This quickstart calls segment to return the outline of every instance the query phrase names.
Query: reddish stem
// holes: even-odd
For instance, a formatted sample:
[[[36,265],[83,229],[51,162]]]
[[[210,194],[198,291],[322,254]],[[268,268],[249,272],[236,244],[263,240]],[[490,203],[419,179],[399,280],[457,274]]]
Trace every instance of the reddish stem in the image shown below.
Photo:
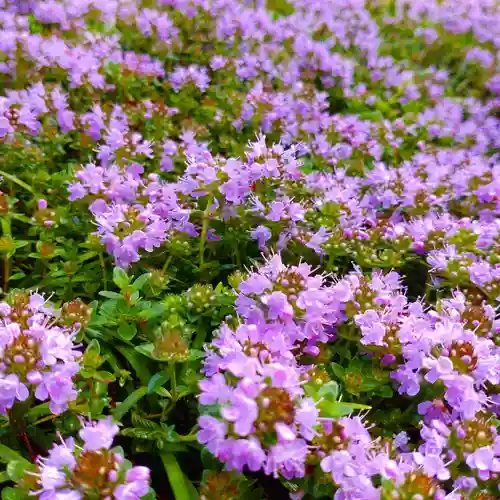
[[[25,444],[28,451],[33,462],[36,462],[38,456],[34,451],[28,436],[26,432],[21,432],[21,436]]]

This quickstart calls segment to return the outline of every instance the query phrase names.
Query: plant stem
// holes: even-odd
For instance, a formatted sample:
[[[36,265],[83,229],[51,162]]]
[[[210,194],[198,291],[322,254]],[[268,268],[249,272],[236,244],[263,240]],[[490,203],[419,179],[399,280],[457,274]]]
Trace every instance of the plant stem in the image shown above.
[[[106,290],[107,290],[107,276],[104,258],[103,252],[101,250],[99,253],[99,259],[102,272],[103,285],[103,289]]]
[[[210,210],[212,203],[212,196],[210,196],[207,202],[207,204],[203,214],[202,230],[200,244],[200,249],[199,262],[200,272],[204,266],[204,258],[205,244],[208,231],[208,226]]]
[[[161,420],[165,420],[169,414],[174,408],[178,399],[177,391],[176,376],[176,364],[173,362],[168,362],[168,373],[170,377],[170,386],[171,400],[169,405],[164,408],[161,414]]]
[[[234,247],[234,252],[236,259],[236,264],[240,269],[241,265],[241,258],[240,256],[239,245],[237,241],[236,244]]]
[[[0,175],[13,182],[17,184],[21,187],[35,195],[35,191],[32,188],[32,187],[27,184],[26,183],[15,176],[4,171],[0,170]]]
[[[193,349],[200,349],[202,348],[206,338],[206,334],[207,334],[206,328],[203,327],[203,322],[201,317],[198,321],[197,329],[197,333],[192,345]]]
[[[9,259],[7,255],[5,255],[3,261],[4,261],[3,272],[4,270],[3,290],[3,291],[5,295],[8,291],[9,271]]]
[[[33,403],[33,398],[31,395],[25,402],[17,402],[8,412],[9,424],[9,428],[13,430],[17,438],[19,443],[24,445],[33,461],[36,461],[37,455],[33,448],[27,432],[27,428],[25,420],[25,416],[27,411]]]
[[[9,257],[7,253],[3,260],[3,272],[4,276],[3,283],[3,290],[4,294],[7,293],[9,284],[8,285],[10,274]],[[1,224],[3,236],[7,238],[11,237],[11,221],[9,217],[2,217]]]
[[[26,432],[21,432],[21,437],[24,443],[33,462],[36,462],[38,456],[33,449],[30,441],[28,436]]]
[[[141,418],[148,419],[152,419],[160,417],[163,415],[163,412],[158,412],[160,413],[148,414],[150,415],[145,415]]]
[[[36,426],[38,425],[45,422],[53,420],[59,416],[57,415],[49,415],[45,417],[44,417],[33,423],[28,426],[31,427]]]
[[[173,255],[169,255],[169,256],[166,260],[164,265],[163,266],[162,270],[164,273],[167,269],[171,261],[172,261]]]
[[[197,433],[193,433],[195,434],[184,435],[180,435],[178,436],[180,441],[185,442],[196,441],[197,439]]]
[[[176,366],[174,362],[170,362],[169,364],[170,380],[170,386],[171,390],[170,390],[172,397],[172,402],[175,402],[177,399],[176,375]]]
[[[351,342],[359,342],[359,338],[354,336],[352,336],[345,334],[337,332],[336,335],[342,338]]]

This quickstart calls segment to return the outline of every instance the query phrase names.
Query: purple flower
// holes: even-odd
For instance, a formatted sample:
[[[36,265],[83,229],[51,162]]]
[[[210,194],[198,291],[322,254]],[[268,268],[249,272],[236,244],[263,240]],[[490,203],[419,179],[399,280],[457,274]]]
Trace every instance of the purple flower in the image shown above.
[[[357,469],[352,457],[348,451],[335,451],[321,461],[321,469],[325,472],[330,472],[333,480],[337,485],[342,485],[346,479],[357,477]]]
[[[425,376],[426,380],[431,383],[435,383],[439,379],[444,380],[452,375],[454,369],[453,362],[449,358],[440,356],[437,360],[429,359],[425,361],[425,368],[429,368],[430,370]]]
[[[352,148],[350,145],[346,144],[338,144],[334,146],[332,151],[337,158],[341,160],[344,160],[350,158],[352,154]]]
[[[407,433],[404,431],[402,431],[396,435],[393,440],[394,444],[397,448],[401,450],[405,450],[409,441],[409,437]]]
[[[489,265],[485,262],[481,262],[479,263],[473,263],[468,269],[471,279],[475,283],[480,286],[484,286],[492,280],[491,269]]]
[[[117,500],[138,500],[147,494],[149,490],[150,471],[148,468],[141,466],[137,466],[128,470],[125,477],[126,483],[118,485],[114,492],[114,498]]]
[[[485,68],[489,68],[493,64],[494,60],[494,56],[492,55],[490,51],[477,47],[473,47],[475,48],[470,49],[467,54],[465,60],[470,61],[478,62],[482,66]]]
[[[45,462],[46,464],[51,465],[60,469],[66,467],[70,470],[74,469],[76,465],[76,459],[74,455],[75,451],[75,444],[73,439],[70,438],[63,442],[59,445],[55,444],[51,450],[49,450],[49,455]]]
[[[269,308],[268,313],[270,319],[275,319],[279,318],[284,320],[292,318],[294,313],[293,308],[289,303],[286,295],[282,292],[274,292],[269,295],[266,295],[261,298],[261,302]]]
[[[425,455],[419,452],[413,452],[413,458],[418,465],[422,466],[425,473],[430,477],[437,477],[439,480],[444,481],[450,478],[450,474],[449,470],[445,466],[444,462],[440,456],[431,454]]]
[[[194,83],[202,92],[206,91],[210,83],[210,79],[206,68],[200,67],[193,64],[186,68],[179,66],[171,73],[169,78],[175,91],[178,91],[189,82]]]
[[[321,255],[323,252],[320,246],[329,240],[330,235],[326,228],[321,227],[318,231],[311,236],[306,244],[307,247],[313,249],[317,253]]]
[[[229,387],[226,384],[225,378],[221,373],[216,373],[209,379],[202,380],[199,384],[200,386],[201,392],[199,400],[201,404],[206,405],[214,404],[218,403],[223,404],[229,401],[231,392]]]
[[[29,296],[28,304],[22,312],[27,322],[27,327],[21,329],[11,316],[13,310],[9,307],[3,307],[3,317],[0,321],[0,411],[4,412],[13,406],[16,401],[25,401],[31,393],[40,401],[48,400],[51,411],[56,414],[66,410],[69,402],[75,400],[77,396],[73,380],[80,368],[77,361],[81,354],[76,348],[74,341],[75,332],[64,329],[50,322],[55,313],[46,303],[46,299],[41,295],[36,293]],[[18,353],[14,357],[5,355],[13,349]]]
[[[391,373],[391,378],[392,378],[398,381],[400,385],[398,390],[402,394],[406,393],[410,396],[414,396],[419,393],[420,389],[420,378],[418,374],[414,370],[403,367],[399,367],[398,370]]]
[[[46,490],[55,490],[62,487],[66,484],[67,479],[65,473],[54,466],[48,465],[43,467],[40,473],[39,479],[41,487]]]
[[[488,480],[491,472],[496,473],[500,472],[500,457],[495,455],[495,450],[491,447],[482,447],[466,456],[466,464],[470,467],[477,470],[480,478],[484,480]]]
[[[242,293],[247,294],[255,294],[260,295],[266,290],[272,289],[272,283],[266,276],[259,274],[252,274],[249,278],[239,284],[239,289]]]
[[[266,242],[271,238],[272,234],[268,228],[264,226],[259,226],[251,231],[251,235],[252,239],[257,240],[259,248],[262,251],[266,249]]]
[[[212,345],[216,353],[210,362],[210,377],[200,383],[202,404],[212,404],[220,397],[215,393],[219,386],[224,394],[218,417],[202,415],[199,420],[200,430],[197,438],[229,468],[241,471],[246,465],[252,470],[264,469],[267,473],[280,474],[290,478],[303,476],[308,447],[303,436],[312,439],[316,434],[316,428],[319,413],[312,399],[303,397],[304,393],[294,357],[287,354],[287,349],[291,344],[284,334],[285,325],[281,322],[267,324],[261,320],[257,323],[244,323],[233,332],[228,326],[222,328]],[[277,444],[272,450],[262,436],[273,437]],[[235,434],[246,439],[234,439]]]
[[[471,477],[464,476],[460,476],[454,481],[453,485],[454,489],[458,489],[462,490],[466,492],[469,492],[477,486],[477,482],[475,478]]]
[[[235,392],[231,398],[231,406],[224,407],[221,411],[223,417],[234,424],[234,430],[236,434],[243,437],[248,436],[252,430],[253,424],[258,414],[258,407],[256,402],[251,398],[247,396],[241,391]]]
[[[112,423],[111,416],[106,419],[97,421],[89,424],[85,426],[79,431],[79,435],[84,442],[84,450],[89,451],[97,451],[103,448],[106,449],[110,448],[115,437],[118,433],[119,429],[117,425]]]
[[[264,471],[277,477],[279,472],[287,479],[304,477],[305,473],[305,464],[309,451],[306,441],[299,439],[290,439],[285,443],[279,443],[271,447]]]
[[[235,469],[241,472],[245,467],[254,472],[260,470],[265,462],[266,455],[258,441],[254,438],[249,439],[229,440],[222,446],[218,457],[225,462],[230,469]]]
[[[15,400],[24,401],[29,397],[29,391],[25,384],[20,382],[18,376],[15,374],[10,374],[0,379],[0,411],[5,414],[7,409],[11,408]]]
[[[301,407],[296,410],[295,415],[295,421],[299,426],[300,432],[306,439],[310,440],[318,434],[314,429],[318,422],[319,412],[312,398],[303,399]]]
[[[375,310],[368,310],[361,314],[355,315],[355,323],[361,327],[362,335],[362,344],[367,345],[373,344],[381,346],[385,345],[384,338],[386,333],[386,329],[381,321],[381,319]]]
[[[79,372],[80,368],[79,364],[75,362],[68,362],[61,366],[53,369],[50,373],[44,373],[39,383],[37,379],[31,378],[38,383],[35,392],[36,399],[43,400],[50,399],[49,406],[53,414],[59,414],[66,410],[68,406],[68,402],[75,400],[77,396],[77,392],[74,387],[72,379]]]
[[[108,419],[85,423],[79,434],[84,440],[84,447],[77,446],[72,438],[55,445],[49,452],[48,458],[37,458],[39,472],[31,474],[36,477],[37,484],[29,495],[37,495],[42,499],[48,500],[53,499],[80,500],[89,496],[98,496],[106,489],[112,490],[115,499],[120,500],[139,499],[147,494],[149,490],[150,471],[146,467],[138,466],[130,468],[122,455],[110,449],[114,437],[118,431],[118,427]],[[99,488],[92,482],[82,481],[81,470],[82,464],[89,473],[92,478],[99,476]],[[95,455],[101,456],[102,460],[95,461]]]

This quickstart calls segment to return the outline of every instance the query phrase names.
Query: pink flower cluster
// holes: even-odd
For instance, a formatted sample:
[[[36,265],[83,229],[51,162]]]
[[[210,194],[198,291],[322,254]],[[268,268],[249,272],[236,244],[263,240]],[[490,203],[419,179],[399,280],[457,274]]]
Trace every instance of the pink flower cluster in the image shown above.
[[[48,401],[51,412],[58,414],[66,410],[69,403],[76,399],[77,393],[73,380],[80,368],[78,360],[81,354],[74,342],[76,331],[56,325],[58,314],[47,303],[42,295],[35,293],[29,296],[14,295],[14,303],[10,305],[3,301],[0,306],[0,412],[4,414],[18,401],[24,401],[33,396],[40,401]]]

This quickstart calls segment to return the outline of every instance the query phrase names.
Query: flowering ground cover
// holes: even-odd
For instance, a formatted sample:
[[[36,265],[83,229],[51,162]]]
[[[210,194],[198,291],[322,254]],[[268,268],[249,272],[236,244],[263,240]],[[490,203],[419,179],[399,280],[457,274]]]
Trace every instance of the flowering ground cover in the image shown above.
[[[500,3],[491,0],[0,0],[0,257],[2,297],[0,303],[0,482],[2,499],[78,500],[193,499],[487,500],[500,498],[500,324],[497,319],[500,275]]]

